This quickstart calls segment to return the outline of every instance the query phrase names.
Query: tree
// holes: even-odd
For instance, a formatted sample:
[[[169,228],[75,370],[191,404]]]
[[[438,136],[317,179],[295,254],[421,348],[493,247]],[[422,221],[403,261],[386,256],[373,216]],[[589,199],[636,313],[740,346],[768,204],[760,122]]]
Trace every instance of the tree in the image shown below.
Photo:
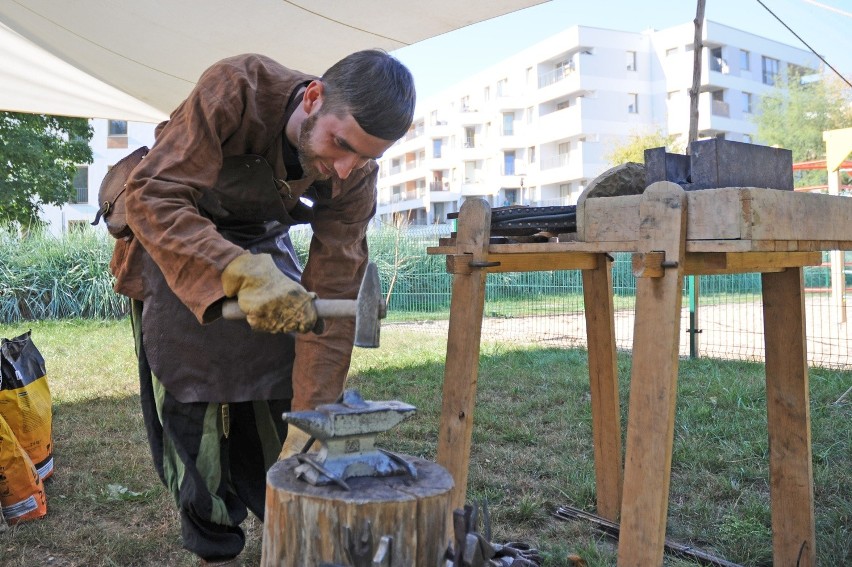
[[[654,148],[665,147],[667,152],[674,153],[683,153],[683,144],[679,141],[679,137],[675,135],[664,135],[659,129],[654,132],[649,134],[644,134],[635,132],[631,134],[626,142],[616,145],[604,158],[610,166],[614,166],[629,162],[644,163],[644,150]]]
[[[822,137],[824,131],[848,127],[852,122],[852,107],[850,103],[850,89],[833,76],[826,76],[814,81],[799,73],[790,73],[786,82],[779,82],[773,90],[760,98],[754,120],[757,128],[755,141],[765,145],[776,146],[791,150],[794,163],[825,158],[825,145]],[[825,184],[827,172],[811,171],[803,174],[796,181],[796,186]]]
[[[0,112],[0,224],[20,223],[24,227],[40,224],[39,213],[43,204],[63,205],[71,200],[75,191],[73,184],[78,165],[92,163],[92,153],[89,143],[93,132],[86,119],[8,112]]]

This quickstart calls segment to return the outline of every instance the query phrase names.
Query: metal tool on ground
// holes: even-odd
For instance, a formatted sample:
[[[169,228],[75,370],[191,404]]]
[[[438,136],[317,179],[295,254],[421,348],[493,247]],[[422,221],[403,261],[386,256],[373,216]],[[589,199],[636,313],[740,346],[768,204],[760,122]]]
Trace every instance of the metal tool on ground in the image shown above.
[[[319,319],[355,318],[355,346],[366,348],[378,348],[380,341],[380,319],[384,318],[387,312],[386,303],[382,295],[378,269],[374,263],[370,262],[361,283],[357,299],[353,300],[337,299],[315,299],[314,303]],[[224,302],[222,306],[222,314],[225,319],[234,320],[246,319],[246,315],[240,308],[237,300],[231,299]]]
[[[320,405],[314,411],[288,412],[283,414],[284,420],[312,436],[321,445],[317,453],[300,453],[295,456],[301,464],[293,470],[302,479],[316,486],[335,484],[348,490],[347,479],[355,477],[381,477],[407,474],[416,479],[417,472],[414,466],[402,457],[376,447],[375,439],[378,434],[387,431],[412,415],[417,410],[414,406],[398,401],[366,402],[356,390],[346,390],[340,403]]]
[[[483,507],[484,525],[484,533],[478,531],[479,510],[477,506],[465,505],[463,509],[456,509],[453,514],[453,543],[447,548],[441,567],[539,567],[543,562],[538,550],[523,542],[509,542],[504,544],[492,543],[490,539],[490,522],[487,511],[487,507]]]

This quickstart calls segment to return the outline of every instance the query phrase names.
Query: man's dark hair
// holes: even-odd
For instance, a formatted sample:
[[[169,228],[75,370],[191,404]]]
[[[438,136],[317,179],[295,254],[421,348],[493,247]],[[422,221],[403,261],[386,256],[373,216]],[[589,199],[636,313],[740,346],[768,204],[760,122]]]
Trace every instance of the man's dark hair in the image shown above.
[[[331,112],[336,115],[351,114],[359,125],[367,134],[385,140],[394,141],[404,136],[412,123],[416,99],[414,81],[410,72],[403,64],[383,50],[375,49],[356,52],[341,60],[328,69],[322,77],[324,99],[322,112]]]

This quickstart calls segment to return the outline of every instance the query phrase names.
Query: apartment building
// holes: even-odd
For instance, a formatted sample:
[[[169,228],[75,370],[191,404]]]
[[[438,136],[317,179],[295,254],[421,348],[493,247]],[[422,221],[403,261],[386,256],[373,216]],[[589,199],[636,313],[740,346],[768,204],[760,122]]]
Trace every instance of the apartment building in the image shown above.
[[[638,33],[579,26],[572,27],[527,49],[421,103],[412,128],[405,137],[389,149],[381,159],[377,223],[392,224],[402,222],[419,225],[442,223],[469,197],[485,198],[493,206],[520,204],[547,206],[574,204],[587,184],[610,166],[605,156],[633,135],[660,132],[687,138],[689,127],[689,105],[694,63],[694,26],[691,22],[671,28]],[[762,95],[793,69],[813,71],[819,68],[819,60],[813,53],[707,20],[704,25],[698,124],[699,138],[715,137],[751,143],[756,128],[751,119]]]
[[[48,205],[43,207],[42,219],[47,222],[50,232],[57,236],[64,234],[76,227],[87,225],[93,221],[98,209],[98,190],[103,179],[110,167],[133,150],[144,145],[153,146],[155,124],[102,119],[91,119],[90,123],[94,131],[90,144],[93,152],[93,160],[91,164],[78,166],[77,174],[74,180],[76,194],[71,202],[63,206]]]

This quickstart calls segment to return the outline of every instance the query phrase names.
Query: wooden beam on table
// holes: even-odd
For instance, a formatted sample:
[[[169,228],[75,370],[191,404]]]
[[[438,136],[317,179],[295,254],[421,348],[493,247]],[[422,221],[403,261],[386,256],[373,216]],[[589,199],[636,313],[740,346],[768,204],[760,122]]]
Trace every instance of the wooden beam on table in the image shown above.
[[[692,275],[710,275],[780,271],[790,267],[796,267],[820,265],[822,261],[822,252],[742,252],[738,253],[716,252],[709,252],[687,253],[684,262],[684,273]]]
[[[492,265],[486,267],[487,272],[492,273],[546,271],[565,270],[584,270],[597,268],[599,253],[570,252],[561,254],[541,252],[537,253],[486,253],[485,262]],[[471,256],[467,254],[447,255],[447,272],[453,274],[469,274],[473,268],[470,267]]]

